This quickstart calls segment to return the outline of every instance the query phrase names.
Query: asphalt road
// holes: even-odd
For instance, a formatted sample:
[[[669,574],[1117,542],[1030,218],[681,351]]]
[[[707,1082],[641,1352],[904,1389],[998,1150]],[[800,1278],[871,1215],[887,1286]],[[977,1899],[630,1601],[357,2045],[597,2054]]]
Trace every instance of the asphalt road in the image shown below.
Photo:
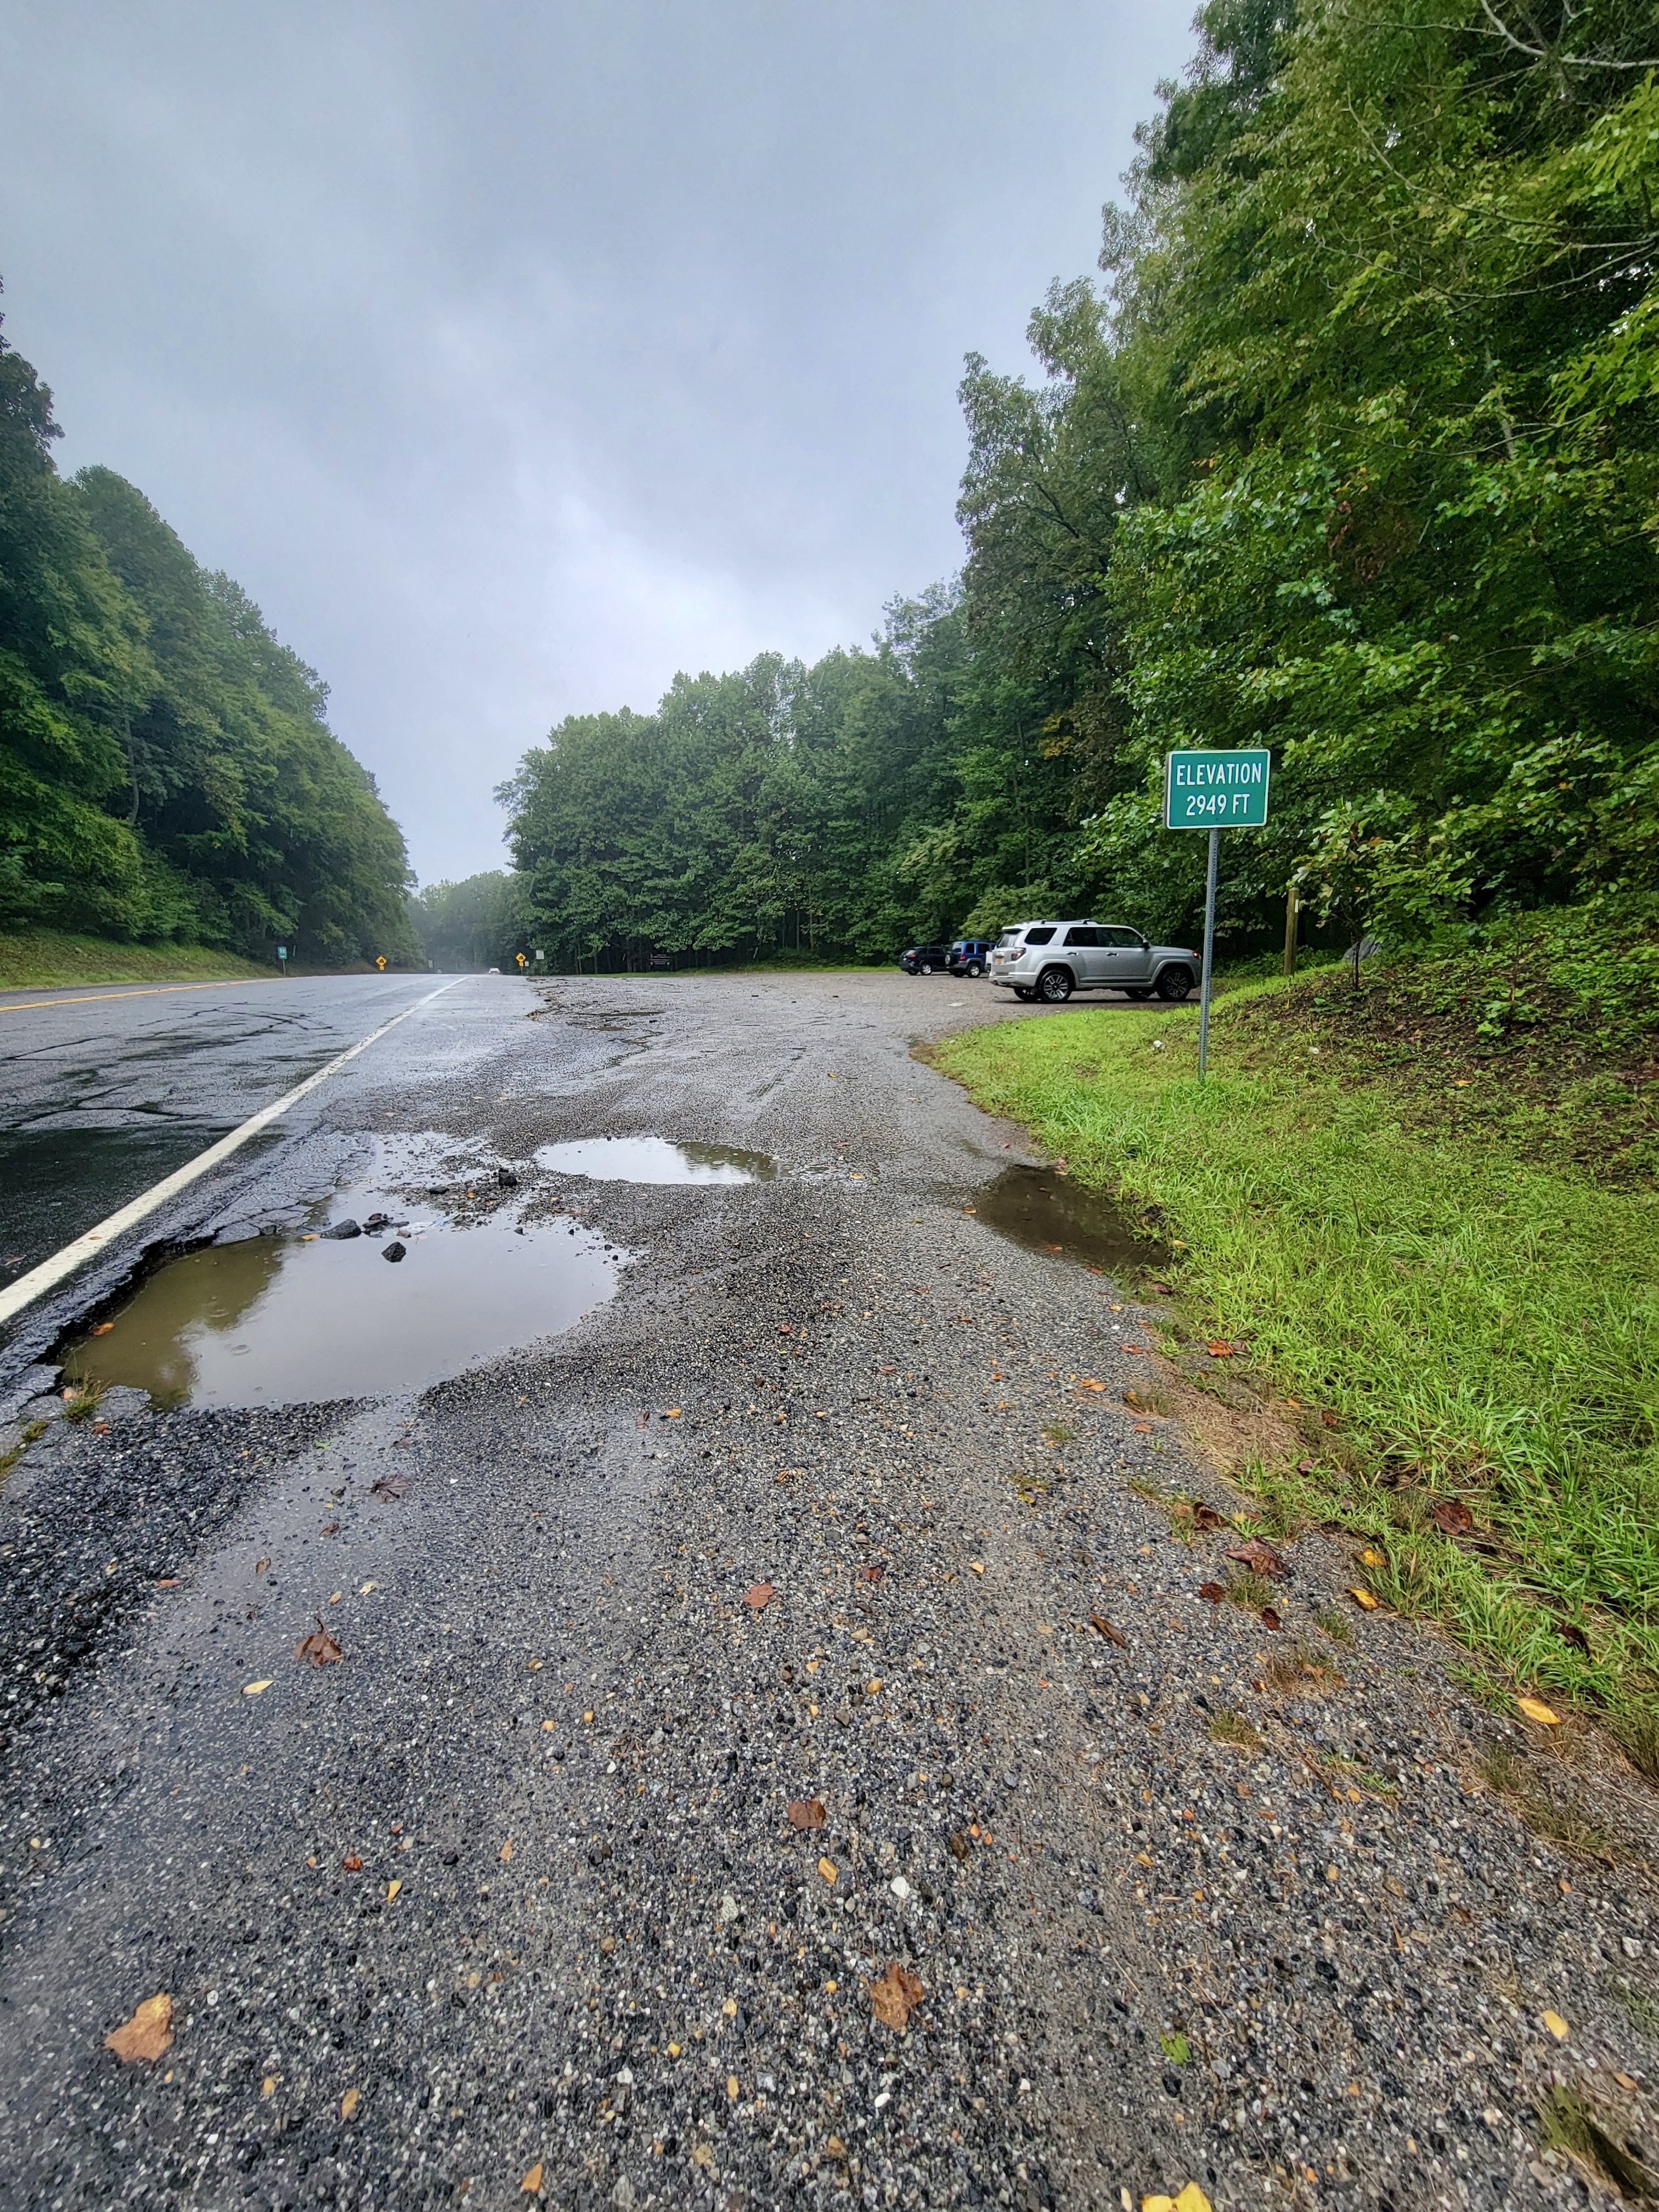
[[[153,1184],[434,985],[426,976],[353,977],[0,993],[0,1285],[16,1277]]]
[[[1195,2180],[1216,2205],[1577,2205],[1584,2189],[1538,2113],[1565,2094],[1652,2161],[1656,1912],[1629,1844],[1575,1854],[1525,1827],[1483,1776],[1536,1747],[1456,1686],[1454,1654],[1407,1624],[1353,1608],[1350,1551],[1311,1532],[1283,1545],[1282,1630],[1201,1595],[1232,1538],[1170,1512],[1182,1494],[1232,1503],[1171,1420],[1142,1413],[1158,1314],[1067,1255],[1010,1243],[980,1220],[979,1200],[1024,1147],[912,1054],[917,1036],[1014,1012],[967,986],[856,975],[462,982],[312,1096],[283,1139],[202,1184],[146,1235],[276,1255],[365,1350],[357,1392],[327,1402],[153,1412],[125,1395],[31,1442],[0,1492],[0,1652],[7,1689],[0,1857],[0,2194],[16,2205],[947,2205],[1110,2207]],[[394,1293],[441,1315],[460,1247],[586,1267],[595,1302],[555,1334],[532,1294],[496,1355],[426,1385],[383,1391],[373,1316]],[[647,1135],[768,1155],[769,1179],[672,1185],[590,1181],[537,1161],[560,1141]],[[90,1316],[127,1322],[117,1254],[19,1331],[12,1365]],[[295,1242],[373,1200],[411,1225],[395,1269],[380,1239]],[[168,2048],[124,2064],[103,2039],[157,1995],[172,2001]],[[385,1016],[374,984],[314,1016],[360,1034]],[[462,1316],[422,1340],[434,1373],[459,1363]],[[327,1054],[321,1029],[246,1050]],[[208,1081],[204,1127],[240,1111]],[[237,1317],[258,1361],[258,1304]]]

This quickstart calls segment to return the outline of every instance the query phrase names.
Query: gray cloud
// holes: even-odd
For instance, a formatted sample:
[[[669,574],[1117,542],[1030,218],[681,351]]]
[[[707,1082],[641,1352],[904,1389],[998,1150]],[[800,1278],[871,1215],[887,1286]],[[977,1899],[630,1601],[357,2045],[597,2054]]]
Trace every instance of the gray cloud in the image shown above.
[[[952,509],[963,443],[953,393],[965,349],[1021,366],[1024,319],[1051,277],[1092,267],[1099,206],[1131,153],[1130,130],[1188,53],[1189,1],[720,0],[697,10],[661,0],[241,6],[15,0],[0,21],[0,108],[8,198],[0,243],[8,335],[56,388],[66,467],[102,459],[140,484],[204,562],[230,569],[333,685],[335,726],[378,775],[425,880],[501,858],[491,787],[562,713],[653,701],[676,669],[735,665],[766,646],[810,655],[867,634],[890,592],[919,588],[960,561]]]

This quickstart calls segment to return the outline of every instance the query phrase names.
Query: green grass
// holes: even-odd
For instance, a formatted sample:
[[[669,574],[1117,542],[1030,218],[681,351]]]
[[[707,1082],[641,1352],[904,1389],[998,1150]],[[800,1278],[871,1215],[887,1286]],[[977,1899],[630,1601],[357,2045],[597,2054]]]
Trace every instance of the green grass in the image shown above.
[[[1659,1704],[1659,1200],[1647,1188],[1599,1184],[1583,1166],[1552,1167],[1510,1153],[1494,1121],[1473,1133],[1424,1132],[1388,1077],[1310,1056],[1284,991],[1266,987],[1236,998],[1214,1029],[1208,1084],[1195,1081],[1195,1011],[1079,1012],[981,1029],[951,1038],[933,1054],[988,1109],[1020,1120],[1083,1181],[1151,1205],[1176,1255],[1168,1274],[1188,1330],[1248,1346],[1244,1372],[1302,1406],[1303,1461],[1252,1471],[1264,1501],[1366,1534],[1387,1556],[1365,1578],[1396,1609],[1443,1620],[1501,1680],[1600,1706],[1635,1759],[1659,1775],[1653,1715]],[[1434,1526],[1431,1504],[1455,1495],[1468,1504],[1476,1528],[1460,1544]],[[1564,1618],[1585,1633],[1588,1652],[1562,1635]]]
[[[234,980],[274,975],[278,970],[214,949],[191,945],[140,945],[57,933],[33,933],[23,934],[0,934],[0,989],[46,988],[105,982],[126,983]]]

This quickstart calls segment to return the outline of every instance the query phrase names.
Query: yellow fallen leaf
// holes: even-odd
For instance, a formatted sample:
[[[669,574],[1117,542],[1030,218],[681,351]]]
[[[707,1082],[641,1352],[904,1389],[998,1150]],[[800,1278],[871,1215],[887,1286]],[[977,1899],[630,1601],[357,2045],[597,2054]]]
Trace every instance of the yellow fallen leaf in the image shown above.
[[[1189,2182],[1179,2193],[1175,2201],[1176,2212],[1212,2212],[1212,2209],[1206,2195],[1195,2182]]]
[[[739,2084],[737,2075],[728,2075],[726,2082],[726,2092],[729,2100],[735,2101],[739,2094]]]
[[[1562,2041],[1566,2039],[1570,2032],[1568,2022],[1556,2012],[1547,2008],[1540,2013],[1540,2022],[1555,2040]]]
[[[833,1886],[837,1877],[837,1870],[834,1863],[823,1856],[817,1862],[817,1871],[827,1884]]]
[[[1547,1704],[1534,1697],[1523,1695],[1516,1698],[1517,1706],[1523,1715],[1540,1725],[1552,1726],[1559,1725],[1559,1716]]]
[[[1166,2194],[1150,2194],[1141,2198],[1141,2212],[1174,2212],[1174,2199]]]
[[[337,1590],[331,1596],[328,1601],[331,1606],[342,1601],[343,1591]]]
[[[351,2120],[360,2100],[360,2089],[355,2086],[348,2088],[342,2096],[340,2108],[342,2119]]]
[[[1359,1562],[1370,1567],[1375,1567],[1386,1564],[1385,1555],[1373,1547],[1367,1547],[1358,1555]]]
[[[389,1881],[386,1886],[386,1897],[388,1901],[394,1899],[400,1891],[402,1885],[401,1881],[397,1878]]]
[[[249,1682],[243,1686],[242,1694],[246,1696],[258,1696],[271,1686],[274,1678],[264,1678]]]
[[[1364,1610],[1370,1611],[1377,1609],[1379,1601],[1373,1593],[1362,1586],[1350,1586],[1348,1593]]]
[[[679,2044],[672,2042],[668,2046],[668,2054],[671,2058],[678,2059],[682,2054],[682,2047]]]
[[[499,1856],[501,1863],[510,1863],[514,1855],[512,1841],[509,1836],[504,1842],[500,1850]]]
[[[592,1710],[583,1712],[582,1718],[584,1724],[591,1724],[594,1720],[594,1712]]]
[[[542,1729],[544,1732],[556,1732],[557,1724],[554,1719],[546,1719],[541,1723]]]
[[[520,2185],[521,2193],[540,2195],[543,2186],[544,2166],[539,2160],[525,2175]]]
[[[985,1571],[982,1563],[975,1560],[969,1562],[970,1570],[975,1574],[982,1576]]]
[[[139,2003],[131,2019],[107,2034],[103,2042],[125,2063],[155,2060],[164,2053],[173,2040],[171,2026],[173,2005],[170,1995],[163,1991]]]
[[[262,2081],[260,2092],[262,2099],[269,2099],[275,2092],[277,2086],[277,2076],[268,2075]]]
[[[665,1411],[663,1418],[672,1419],[682,1419],[682,1408],[675,1407]]]
[[[1103,1392],[1106,1387],[1102,1380],[1091,1376],[1079,1376],[1077,1384],[1079,1389],[1098,1393]]]

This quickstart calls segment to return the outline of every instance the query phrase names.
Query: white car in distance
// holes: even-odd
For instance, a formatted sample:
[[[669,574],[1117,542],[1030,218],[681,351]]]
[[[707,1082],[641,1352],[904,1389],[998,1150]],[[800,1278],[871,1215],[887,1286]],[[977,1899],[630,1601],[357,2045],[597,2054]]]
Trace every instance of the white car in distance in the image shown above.
[[[1042,920],[1021,923],[1004,931],[992,951],[989,977],[992,985],[1012,990],[1020,1000],[1063,1003],[1078,990],[1116,989],[1137,999],[1184,1000],[1198,987],[1200,956],[1188,948],[1154,945],[1133,927],[1094,922]]]

